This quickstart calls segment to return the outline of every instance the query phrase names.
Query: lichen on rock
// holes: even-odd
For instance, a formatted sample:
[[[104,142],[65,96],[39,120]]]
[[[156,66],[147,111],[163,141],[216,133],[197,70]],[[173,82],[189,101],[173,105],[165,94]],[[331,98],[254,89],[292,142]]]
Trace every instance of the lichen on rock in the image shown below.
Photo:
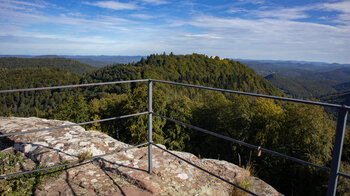
[[[148,163],[148,152],[146,147],[132,149],[96,159],[91,162],[77,165],[62,172],[58,177],[45,181],[40,187],[35,190],[35,195],[221,195],[230,195],[232,191],[232,186],[182,161],[158,148],[153,146],[153,175],[147,173]],[[87,131],[79,126],[71,127],[22,135],[12,136],[0,140],[2,154],[12,150],[19,151],[34,162],[44,166],[50,166],[66,161],[76,161],[82,153],[90,152],[92,156],[100,155],[129,147],[129,145],[116,140],[100,132],[94,131]],[[279,195],[275,189],[258,178],[251,177],[248,171],[226,161],[210,159],[201,159],[188,152],[171,152],[217,175],[234,183],[242,176],[251,179],[252,183],[251,189],[256,191],[260,195]],[[33,118],[0,117],[0,133],[3,134],[70,124],[71,122]],[[165,146],[160,146],[165,150]]]

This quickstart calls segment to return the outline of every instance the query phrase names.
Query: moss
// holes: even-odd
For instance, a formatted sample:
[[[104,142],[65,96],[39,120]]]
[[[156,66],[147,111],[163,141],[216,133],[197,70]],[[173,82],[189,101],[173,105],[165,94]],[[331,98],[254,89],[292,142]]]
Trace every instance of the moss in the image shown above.
[[[238,179],[238,181],[236,185],[238,185],[238,186],[243,188],[247,190],[250,190],[251,188],[251,183],[249,182],[249,178],[247,177],[243,177],[240,179]],[[238,188],[234,187],[233,187],[231,191],[230,196],[242,196],[251,195],[246,192]]]
[[[35,190],[46,180],[53,177],[57,177],[62,171],[66,167],[59,167],[61,168],[49,169],[51,170],[40,171],[28,174],[21,175],[4,179],[0,179],[0,192],[1,196],[6,195],[33,195]],[[17,152],[18,153],[0,153],[0,175],[6,175],[18,172],[18,166],[21,164],[25,164],[26,161],[22,157],[21,153]],[[32,170],[43,168],[43,166],[36,165]]]
[[[78,157],[79,161],[84,161],[86,159],[92,158],[93,156],[93,154],[91,152],[87,151],[84,152],[79,154]]]

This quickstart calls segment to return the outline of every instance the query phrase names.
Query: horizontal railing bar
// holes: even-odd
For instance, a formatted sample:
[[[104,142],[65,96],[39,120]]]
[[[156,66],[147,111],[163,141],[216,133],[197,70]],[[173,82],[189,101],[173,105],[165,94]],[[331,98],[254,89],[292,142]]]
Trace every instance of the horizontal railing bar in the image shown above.
[[[142,115],[150,113],[148,112],[141,112],[143,113],[139,113],[127,115],[115,117],[98,120],[92,121],[87,122],[79,123],[72,124],[59,126],[46,128],[40,129],[31,130],[27,131],[11,133],[0,135],[0,138],[3,137],[18,135],[20,135],[45,131],[57,129],[71,127],[78,126],[95,123],[108,121],[125,118]]]
[[[250,194],[255,196],[259,196],[258,195],[233,183],[229,181],[224,179],[217,175],[198,166],[191,162],[165,149],[153,143],[150,143],[160,149],[181,160],[207,173],[210,175],[215,177],[225,182]]]
[[[246,146],[247,147],[253,148],[257,150],[261,150],[261,151],[265,152],[284,158],[303,164],[318,168],[319,169],[328,171],[331,169],[326,167],[325,167],[314,164],[303,160],[299,159],[283,154],[273,151],[263,148],[262,148],[259,146],[254,145],[238,140],[219,134],[205,129],[201,128],[176,120],[152,112],[154,115],[168,120],[185,126],[189,127],[207,134],[209,134],[219,138],[223,139]]]
[[[62,86],[44,87],[32,88],[18,89],[4,90],[0,90],[0,94],[1,93],[18,92],[31,91],[48,90],[66,88],[74,88],[79,87],[96,86],[103,85],[118,84],[127,83],[144,82],[149,81],[149,79],[139,79],[141,80],[136,80],[118,81],[110,82],[92,83],[84,84],[66,85]]]
[[[316,105],[330,107],[339,108],[343,108],[350,109],[350,106],[343,105],[337,104],[326,103],[313,101],[297,99],[292,98],[280,97],[276,96],[268,95],[253,93],[245,92],[230,90],[216,88],[203,86],[188,84],[175,82],[167,81],[157,80],[149,79],[152,81],[161,83],[177,85],[189,87],[198,88],[203,89],[216,91],[229,93],[245,95],[257,97],[268,98],[278,100],[288,101],[302,103]]]
[[[350,175],[349,174],[341,173],[343,172],[338,172],[338,175],[346,178],[350,179]]]
[[[104,157],[107,156],[132,149],[147,145],[149,143],[147,142],[134,146],[133,146],[119,150],[109,153],[101,155],[98,155],[87,159],[81,160],[76,161],[59,165],[52,166],[44,168],[37,169],[33,170],[16,173],[7,175],[0,176],[0,179],[4,179],[6,178],[13,177],[26,174],[32,173],[45,170],[53,169],[66,166],[77,164],[81,164],[83,163],[90,162],[98,158]]]

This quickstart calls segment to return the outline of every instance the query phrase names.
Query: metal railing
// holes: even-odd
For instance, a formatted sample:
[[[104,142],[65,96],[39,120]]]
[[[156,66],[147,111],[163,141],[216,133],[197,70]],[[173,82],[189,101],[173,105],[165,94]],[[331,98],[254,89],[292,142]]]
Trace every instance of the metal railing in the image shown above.
[[[340,176],[350,179],[350,175],[339,172],[345,131],[349,106],[312,101],[274,96],[252,93],[237,91],[215,88],[189,84],[151,79],[143,79],[141,80],[136,80],[96,83],[72,85],[22,89],[0,90],[0,93],[5,93],[31,91],[46,90],[65,88],[70,88],[116,84],[142,82],[148,82],[148,111],[135,114],[131,114],[93,121],[78,123],[28,131],[11,133],[0,135],[0,138],[4,137],[52,130],[95,123],[108,121],[142,115],[148,114],[148,142],[102,155],[95,156],[84,160],[83,162],[87,162],[95,160],[99,158],[131,149],[143,146],[148,145],[148,173],[152,175],[152,145],[162,150],[211,175],[227,183],[252,195],[258,195],[227,180],[188,161],[169,151],[164,149],[153,143],[152,136],[152,129],[153,115],[191,128],[216,137],[264,152],[310,166],[323,170],[330,171],[327,193],[327,196],[335,196],[338,178]],[[335,140],[333,148],[331,166],[330,168],[322,166],[277,152],[238,140],[198,127],[164,116],[158,114],[153,112],[152,103],[152,86],[153,82],[189,87],[214,91],[258,97],[308,104],[335,108],[339,109],[336,130]],[[82,162],[83,161],[76,161],[74,162],[33,170],[21,172],[13,174],[5,175],[0,176],[0,179],[22,175],[39,171],[52,169],[75,164]]]

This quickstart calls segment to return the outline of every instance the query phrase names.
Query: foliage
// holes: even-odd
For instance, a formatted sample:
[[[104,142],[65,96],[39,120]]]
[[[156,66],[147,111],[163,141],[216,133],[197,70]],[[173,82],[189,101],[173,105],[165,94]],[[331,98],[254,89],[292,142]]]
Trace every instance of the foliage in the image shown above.
[[[237,96],[233,101],[228,100],[222,95],[218,93],[207,93],[202,104],[197,105],[194,111],[192,124],[232,138],[269,149],[304,160],[323,166],[328,165],[331,157],[332,143],[332,139],[334,135],[334,123],[329,118],[323,110],[323,108],[301,104],[287,104],[282,106],[276,105],[273,101],[264,99],[252,99]],[[324,185],[327,185],[328,179],[326,173],[272,155],[264,153],[260,156],[257,153],[252,159],[252,163],[262,179],[267,181],[283,193],[299,195],[305,193],[317,195],[325,193]],[[233,161],[237,163],[236,156],[238,154],[242,155],[242,160],[250,160],[250,156],[248,148],[197,132],[191,133],[191,142],[189,150],[205,157],[217,158],[219,154],[222,159]]]
[[[167,148],[167,149],[174,150],[183,151],[186,147],[190,141],[190,128],[186,127],[182,125],[179,125],[169,121],[166,121],[166,123],[163,129],[165,134],[165,144]],[[171,100],[166,106],[166,112],[167,110],[166,116],[170,118],[175,119],[182,122],[189,123],[192,117],[191,104],[191,100],[185,97],[183,97],[183,98]]]
[[[134,144],[142,143],[147,141],[148,135],[148,119],[146,115],[141,115],[143,116],[139,116],[128,118],[126,122],[127,124],[125,131],[129,132],[131,137],[130,142]],[[122,108],[122,110],[129,114],[138,113],[148,111],[147,89],[145,85],[142,87],[136,88],[133,92],[129,94],[129,101]],[[158,117],[153,117],[153,142],[158,143],[164,144],[164,135],[163,128],[165,124],[165,120]],[[164,97],[164,93],[155,89],[153,91],[153,111],[161,115],[165,115],[166,103]]]
[[[323,166],[327,166],[331,158],[331,153],[335,127],[333,121],[331,121],[321,107],[302,104],[288,104],[284,109],[285,116],[282,120],[282,125],[279,130],[278,139],[278,143],[274,144],[266,145],[266,148],[273,149],[278,152],[307,161]],[[328,173],[319,171],[318,169],[305,166],[298,163],[289,161],[285,159],[281,159],[270,155],[264,155],[256,163],[262,168],[260,174],[262,178],[266,176],[276,176],[273,178],[269,177],[270,183],[279,187],[286,193],[295,195],[299,195],[306,192],[313,195],[317,195],[324,194],[328,181]],[[288,182],[283,179],[289,178]]]
[[[9,93],[4,93],[0,94],[0,116],[7,116],[11,115],[22,116],[45,116],[46,113],[55,108],[58,104],[62,103],[65,98],[70,95],[74,95],[79,92],[66,89],[61,89],[59,90],[49,90]],[[0,89],[3,90],[11,89],[32,88],[51,86],[74,84],[79,83],[80,77],[79,75],[69,73],[69,72],[55,70],[43,68],[8,69],[0,69]]]
[[[247,190],[250,190],[251,186],[250,185],[249,179],[246,177],[241,177],[241,178],[237,180],[237,186],[241,187]],[[246,196],[250,195],[250,194],[240,189],[233,186],[232,185],[231,193],[230,191],[230,196]]]
[[[333,87],[334,84],[337,84],[337,82],[326,80],[309,81],[302,78],[291,78],[280,76],[274,73],[265,77],[269,82],[278,88],[284,91],[285,93],[290,95],[295,98],[307,98],[318,97],[336,92],[336,91]]]
[[[40,186],[43,182],[49,178],[58,176],[63,168],[55,168],[57,169],[46,170],[18,176],[0,180],[0,195],[33,195],[36,188]],[[20,164],[25,164],[25,161],[22,156],[19,152],[15,153],[0,153],[0,174],[3,175],[14,173],[16,172]],[[32,169],[37,169],[42,168],[39,166],[37,166]]]
[[[238,62],[229,59],[219,60],[211,59],[204,55],[195,54],[189,55],[163,55],[151,55],[135,64],[124,65],[118,64],[100,69],[95,72],[88,75],[83,79],[88,82],[126,80],[146,78],[159,79],[180,82],[197,84],[221,88],[268,94],[281,95],[283,94],[267,82],[264,78],[257,76],[253,70]],[[109,93],[117,87],[107,87],[110,88]]]
[[[79,95],[75,97],[69,96],[66,101],[59,105],[55,111],[54,110],[53,117],[54,119],[65,120],[78,123],[83,122],[89,121],[89,115],[90,117],[88,106],[83,96]]]
[[[95,98],[96,99],[91,100],[89,106],[89,110],[91,114],[91,120],[96,120],[114,117],[123,115],[128,114],[121,108],[126,104],[128,97],[126,94],[119,95],[115,94],[109,94],[100,100]],[[101,123],[95,123],[91,125],[90,129],[98,130],[103,132],[119,140],[125,142],[129,140],[130,136],[124,132],[123,134],[120,134],[120,131],[125,129],[124,126],[126,119],[118,119],[120,120],[109,121]]]
[[[78,156],[78,160],[80,161],[84,161],[86,159],[92,158],[93,156],[93,155],[90,151],[86,151],[84,152],[79,154]]]

